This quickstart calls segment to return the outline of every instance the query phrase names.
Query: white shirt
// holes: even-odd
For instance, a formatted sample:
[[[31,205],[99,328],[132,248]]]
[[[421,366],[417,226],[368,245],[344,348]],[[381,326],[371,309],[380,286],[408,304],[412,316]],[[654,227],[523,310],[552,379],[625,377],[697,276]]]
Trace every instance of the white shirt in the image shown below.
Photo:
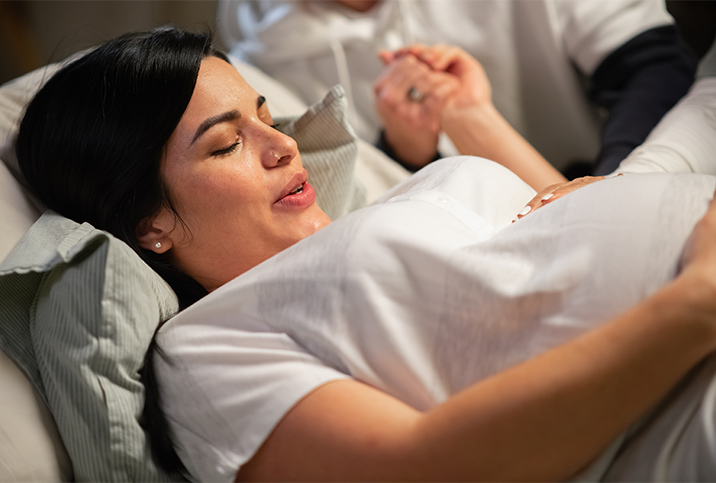
[[[585,97],[585,81],[607,55],[638,34],[654,27],[674,23],[662,0],[387,0],[365,13],[357,13],[328,1],[259,0],[235,1],[223,0],[219,6],[218,20],[225,42],[236,56],[256,65],[294,91],[307,103],[316,102],[333,85],[342,83],[350,98],[350,121],[360,137],[374,143],[381,123],[374,108],[373,83],[383,68],[377,57],[378,49],[394,49],[414,43],[455,45],[463,48],[482,64],[491,83],[494,104],[508,122],[559,169],[576,160],[596,159],[600,144],[600,115]],[[458,153],[445,137],[440,145],[444,156]]]
[[[420,410],[431,408],[470,384],[561,343],[618,314],[653,292],[674,277],[684,242],[706,208],[716,184],[715,177],[691,174],[641,174],[612,178],[588,186],[550,204],[515,223],[510,222],[535,192],[503,167],[479,158],[459,157],[435,162],[393,190],[379,204],[351,213],[230,282],[175,317],[159,332],[159,342],[172,364],[156,361],[167,415],[183,462],[195,477],[204,481],[232,481],[238,468],[250,458],[289,409],[307,393],[328,381],[348,377],[370,384]],[[613,455],[607,451],[585,474],[585,479],[598,478]]]

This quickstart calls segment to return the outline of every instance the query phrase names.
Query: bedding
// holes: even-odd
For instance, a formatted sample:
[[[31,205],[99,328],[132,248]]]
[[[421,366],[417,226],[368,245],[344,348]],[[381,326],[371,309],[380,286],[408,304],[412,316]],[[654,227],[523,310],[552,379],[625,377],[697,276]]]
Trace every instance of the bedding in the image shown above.
[[[677,273],[682,249],[694,225],[705,212],[716,188],[716,177],[710,175],[653,173],[610,178],[583,188],[512,224],[515,215],[535,193],[507,169],[481,158],[459,157],[435,162],[367,208],[351,213],[219,288],[163,325],[157,340],[166,356],[155,359],[167,413],[182,460],[195,478],[204,481],[232,481],[236,470],[257,451],[278,422],[295,403],[322,383],[347,376],[365,382],[423,411],[433,407],[472,383],[547,350],[628,309],[670,281]],[[649,481],[663,477],[697,481],[716,478],[714,427],[708,423],[716,407],[697,397],[700,406],[666,427],[667,437],[633,442],[652,459],[630,468],[637,480]],[[625,433],[575,480],[596,481],[603,476],[616,453],[624,448]],[[714,378],[713,363],[704,382]],[[695,455],[682,450],[699,448]]]

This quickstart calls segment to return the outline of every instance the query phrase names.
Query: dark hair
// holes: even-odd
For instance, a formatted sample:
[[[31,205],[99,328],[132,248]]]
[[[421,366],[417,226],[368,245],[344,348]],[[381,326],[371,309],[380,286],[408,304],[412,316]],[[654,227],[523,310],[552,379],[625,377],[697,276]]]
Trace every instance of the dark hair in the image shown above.
[[[206,294],[206,290],[196,281],[172,266],[167,257],[141,248],[136,237],[138,224],[157,214],[165,207],[173,211],[170,195],[160,174],[160,165],[165,146],[183,114],[193,93],[202,58],[212,55],[226,58],[213,48],[211,34],[193,33],[170,27],[163,27],[155,30],[125,34],[106,43],[59,70],[36,95],[28,106],[20,127],[16,150],[21,170],[33,191],[46,206],[77,222],[87,222],[112,234],[126,243],[173,287],[182,307],[186,307]]]
[[[184,308],[208,293],[199,283],[173,266],[166,254],[160,255],[140,247],[136,237],[139,224],[168,207],[181,220],[173,208],[169,192],[162,179],[160,167],[166,143],[179,122],[193,94],[201,62],[208,55],[228,60],[225,55],[213,48],[210,33],[191,33],[170,26],[153,30],[126,34],[111,40],[62,68],[40,89],[28,106],[20,127],[16,150],[21,170],[34,193],[47,207],[77,222],[87,222],[109,232],[129,245],[153,269],[169,283],[179,298],[180,308]],[[160,396],[153,366],[154,355],[162,356],[154,337],[147,353],[141,374],[146,390],[146,400],[141,423],[148,432],[157,464],[170,474],[186,472],[171,444],[169,428],[160,406]]]

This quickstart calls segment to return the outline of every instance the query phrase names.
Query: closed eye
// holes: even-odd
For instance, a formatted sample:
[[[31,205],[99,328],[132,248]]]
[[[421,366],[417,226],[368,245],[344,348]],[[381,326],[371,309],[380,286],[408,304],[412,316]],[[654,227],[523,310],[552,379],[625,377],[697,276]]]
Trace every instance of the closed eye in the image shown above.
[[[219,157],[227,155],[233,153],[239,147],[240,143],[239,140],[231,145],[225,148],[214,151],[211,154],[211,156]]]

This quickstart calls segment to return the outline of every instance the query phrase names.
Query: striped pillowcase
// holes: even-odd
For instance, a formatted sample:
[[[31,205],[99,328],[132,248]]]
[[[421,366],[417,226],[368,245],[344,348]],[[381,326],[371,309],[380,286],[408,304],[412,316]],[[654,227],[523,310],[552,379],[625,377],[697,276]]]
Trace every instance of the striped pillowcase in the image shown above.
[[[0,347],[21,367],[50,409],[72,462],[76,479],[92,481],[162,481],[171,479],[153,464],[147,438],[138,421],[144,403],[144,389],[138,376],[144,355],[158,322],[176,313],[178,306],[176,297],[166,283],[154,272],[123,242],[87,224],[78,224],[51,212],[45,212],[0,266]]]
[[[329,90],[322,100],[313,105],[300,117],[276,119],[277,129],[290,136],[296,141],[304,166],[308,172],[311,185],[316,189],[316,204],[333,220],[349,212],[366,205],[366,188],[355,176],[355,169],[358,147],[356,134],[346,119],[347,101],[343,87],[338,85]]]

